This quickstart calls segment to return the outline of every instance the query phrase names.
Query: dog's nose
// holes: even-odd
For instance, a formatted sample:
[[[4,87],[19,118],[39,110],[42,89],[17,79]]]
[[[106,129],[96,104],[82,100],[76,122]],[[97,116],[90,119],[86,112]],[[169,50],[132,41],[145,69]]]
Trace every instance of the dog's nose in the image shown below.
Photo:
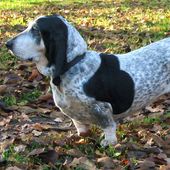
[[[13,45],[13,41],[11,40],[10,40],[5,43],[5,44],[8,49],[12,50]]]

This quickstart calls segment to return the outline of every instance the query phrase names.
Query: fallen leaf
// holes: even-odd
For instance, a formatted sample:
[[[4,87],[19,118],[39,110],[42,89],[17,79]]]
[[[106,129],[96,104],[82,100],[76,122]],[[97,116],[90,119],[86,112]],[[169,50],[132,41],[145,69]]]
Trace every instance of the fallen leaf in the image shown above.
[[[164,140],[162,138],[155,134],[153,134],[152,137],[155,143],[160,147],[164,147],[166,144]]]
[[[39,73],[37,69],[33,69],[31,74],[28,79],[28,81],[32,81],[38,77],[39,76],[41,76],[42,77],[40,73]],[[41,77],[41,79],[42,79],[42,78]]]
[[[44,162],[48,164],[49,163],[55,164],[58,158],[58,155],[56,151],[54,150],[50,150],[39,154],[39,156],[38,157]]]
[[[97,160],[97,164],[98,162],[99,166],[105,169],[111,169],[115,168],[116,165],[112,158],[105,156],[107,157],[98,158]]]
[[[76,149],[70,149],[69,151],[68,149],[66,153],[71,156],[76,157],[83,157],[84,155],[82,152]]]
[[[94,164],[95,163],[85,157],[81,157],[79,158],[74,158],[72,162],[68,165],[70,168],[79,168],[77,167],[81,168],[84,168],[84,170],[97,170],[96,165]]]
[[[4,141],[0,143],[0,153],[1,153],[6,149],[12,144],[14,143],[15,139],[16,138],[11,138],[13,139],[7,139]]]
[[[125,165],[128,165],[129,164],[129,160],[125,159],[123,161],[122,159],[122,163]]]
[[[35,135],[33,136],[39,136],[43,133],[42,132],[35,130],[34,130],[31,132]]]
[[[26,134],[27,133],[31,132],[33,128],[32,129],[32,125],[28,124],[25,124],[21,126],[21,132]]]
[[[156,164],[162,165],[166,165],[167,163],[166,159],[162,158],[158,156],[153,156],[149,158],[146,159],[152,161]]]
[[[13,116],[12,115],[8,116],[7,118],[5,118],[1,121],[0,122],[0,126],[4,126],[10,122],[12,120]]]
[[[140,164],[139,162],[138,168],[140,168],[140,170],[144,170],[155,169],[155,165],[156,166],[154,162],[153,161],[146,160],[142,161]]]
[[[38,100],[43,101],[53,100],[53,97],[51,93],[47,93],[49,94],[41,95],[38,99]]]
[[[24,152],[26,147],[26,145],[17,145],[19,146],[15,146],[14,149],[17,153]]]
[[[0,93],[1,95],[5,93],[7,89],[7,86],[5,85],[0,85]]]
[[[22,121],[26,121],[31,122],[33,121],[27,116],[29,115],[27,115],[23,113],[22,113],[20,117]]]
[[[5,169],[7,170],[23,170],[15,166],[13,167],[9,167]]]
[[[80,139],[77,141],[74,142],[77,144],[86,144],[87,143],[85,139],[83,138],[81,139]]]
[[[39,149],[35,149],[30,152],[27,156],[27,157],[31,156],[38,155],[44,152],[45,148],[37,148]]]
[[[162,130],[162,126],[157,124],[154,124],[153,128],[149,131],[154,132],[156,132],[157,133]]]
[[[22,113],[25,114],[36,113],[37,111],[37,110],[28,106],[20,106],[19,110],[21,114]]]
[[[7,113],[11,112],[12,111],[14,110],[8,107],[6,107],[6,105],[2,102],[0,100],[0,109]]]
[[[43,128],[42,124],[38,123],[34,123],[36,124],[33,124],[32,128],[33,126],[33,129],[40,131],[44,130],[43,129]]]
[[[58,123],[60,123],[64,121],[60,118],[57,118],[53,120]]]
[[[11,73],[7,75],[6,76],[4,80],[4,84],[17,84],[21,79],[17,74],[13,74]]]
[[[170,170],[170,164],[168,165],[164,165],[160,166],[160,169],[158,170]]]

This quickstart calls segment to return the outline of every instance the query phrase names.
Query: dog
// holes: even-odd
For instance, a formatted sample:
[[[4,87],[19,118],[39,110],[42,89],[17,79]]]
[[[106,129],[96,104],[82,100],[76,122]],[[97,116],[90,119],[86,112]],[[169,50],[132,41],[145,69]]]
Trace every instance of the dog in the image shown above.
[[[124,54],[106,54],[88,50],[86,42],[74,26],[73,26],[60,15],[52,15],[50,16],[42,16],[34,20],[25,30],[8,41],[6,43],[7,48],[15,55],[24,60],[30,60],[35,63],[39,71],[45,76],[49,76],[55,105],[66,115],[71,118],[76,128],[79,136],[80,135],[86,134],[92,124],[99,126],[103,130],[105,137],[101,142],[101,145],[106,146],[110,144],[114,145],[117,143],[116,132],[116,125],[114,116],[124,114],[128,115],[135,113],[156,100],[160,96],[166,93],[170,92],[170,38],[166,38],[131,52]]]

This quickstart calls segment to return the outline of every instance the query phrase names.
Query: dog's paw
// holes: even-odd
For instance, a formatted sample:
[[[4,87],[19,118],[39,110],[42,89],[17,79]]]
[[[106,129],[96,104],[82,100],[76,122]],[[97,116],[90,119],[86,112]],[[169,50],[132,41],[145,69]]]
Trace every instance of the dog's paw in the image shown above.
[[[100,144],[101,144],[101,146],[105,147],[109,145],[116,145],[117,143],[117,139],[103,139]]]

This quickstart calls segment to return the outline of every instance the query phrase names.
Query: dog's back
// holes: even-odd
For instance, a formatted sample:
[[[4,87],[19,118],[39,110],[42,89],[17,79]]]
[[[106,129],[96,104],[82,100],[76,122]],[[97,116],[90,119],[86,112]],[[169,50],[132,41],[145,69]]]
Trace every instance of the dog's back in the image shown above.
[[[147,46],[131,52],[126,54],[118,55],[119,60],[121,69],[124,70],[130,74],[135,84],[135,93],[134,100],[132,106],[133,110],[129,109],[130,113],[131,112],[138,110],[152,102],[158,97],[163,94],[170,92],[170,38],[167,38],[160,41],[151,44]]]

